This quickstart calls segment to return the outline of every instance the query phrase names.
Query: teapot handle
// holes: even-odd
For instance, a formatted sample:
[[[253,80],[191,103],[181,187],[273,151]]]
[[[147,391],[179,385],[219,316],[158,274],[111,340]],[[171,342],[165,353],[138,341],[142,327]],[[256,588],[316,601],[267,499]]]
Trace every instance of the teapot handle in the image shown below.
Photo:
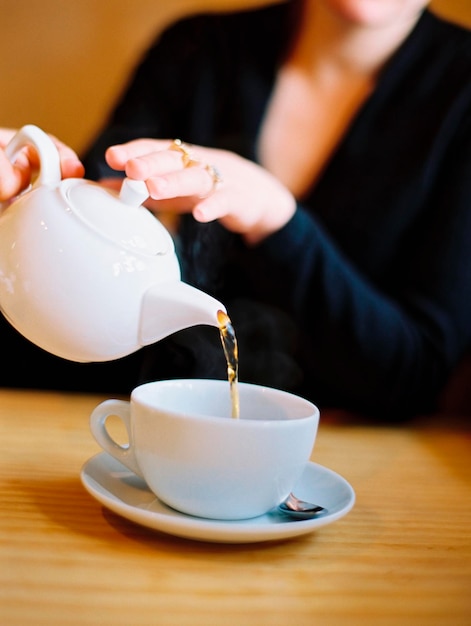
[[[20,150],[28,145],[32,145],[38,153],[40,165],[39,175],[31,187],[34,188],[40,185],[56,186],[60,183],[61,179],[60,157],[57,149],[51,138],[43,131],[38,127],[34,125],[26,125],[21,128],[13,137],[6,147],[5,152],[9,160],[13,163]]]

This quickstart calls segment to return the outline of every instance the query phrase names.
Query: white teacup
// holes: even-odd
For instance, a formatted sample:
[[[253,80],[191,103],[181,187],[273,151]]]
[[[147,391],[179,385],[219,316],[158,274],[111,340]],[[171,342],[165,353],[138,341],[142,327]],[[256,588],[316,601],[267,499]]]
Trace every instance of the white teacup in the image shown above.
[[[102,448],[144,479],[151,490],[166,504],[184,513],[207,518],[233,520],[259,516],[281,503],[292,490],[310,457],[317,433],[319,414],[317,407],[305,399],[276,389],[239,382],[240,418],[231,418],[231,401],[228,381],[195,379],[159,381],[142,385],[133,390],[130,402],[109,399],[96,407],[90,418],[91,431]],[[106,427],[106,419],[116,415],[125,423],[130,445],[120,446],[110,435]]]

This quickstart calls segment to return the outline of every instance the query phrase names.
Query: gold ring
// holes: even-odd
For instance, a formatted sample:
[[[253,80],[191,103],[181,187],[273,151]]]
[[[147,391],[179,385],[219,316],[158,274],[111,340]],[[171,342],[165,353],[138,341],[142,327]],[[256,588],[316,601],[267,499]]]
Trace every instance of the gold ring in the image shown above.
[[[200,161],[192,158],[192,154],[190,148],[184,143],[179,139],[174,139],[170,145],[169,149],[172,150],[177,151],[181,153],[182,162],[184,168],[200,165]]]
[[[223,181],[223,179],[219,171],[216,166],[209,164],[205,164],[204,168],[212,178],[212,187],[208,193],[203,196],[199,196],[202,198],[205,198],[211,195],[218,187]]]

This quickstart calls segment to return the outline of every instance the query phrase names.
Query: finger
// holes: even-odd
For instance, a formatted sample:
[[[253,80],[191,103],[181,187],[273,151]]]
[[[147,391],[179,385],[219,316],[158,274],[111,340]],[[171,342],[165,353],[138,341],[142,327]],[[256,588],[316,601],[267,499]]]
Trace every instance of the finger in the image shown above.
[[[140,139],[122,144],[118,144],[110,147],[105,151],[105,158],[108,164],[114,169],[123,170],[127,162],[131,159],[135,158],[168,148],[171,142],[167,140]]]
[[[11,163],[2,150],[0,150],[0,202],[9,200],[13,198],[21,192],[29,184],[31,176],[31,169],[29,161],[24,154],[19,154],[14,164]]]
[[[51,135],[51,138],[55,144],[59,153],[61,166],[61,172],[62,178],[79,177],[83,177],[85,171],[84,167],[75,151],[70,147],[59,140],[54,136]]]
[[[196,166],[165,174],[161,176],[152,177],[146,180],[150,196],[154,199],[159,199],[183,197],[194,197],[198,198],[204,196],[213,189],[213,180],[204,167]]]
[[[167,150],[157,152],[153,152],[143,156],[132,158],[127,161],[125,168],[126,175],[137,180],[146,180],[152,177],[162,176],[175,171],[184,169],[184,166],[181,157],[176,152]]]
[[[215,193],[203,199],[202,199],[194,205],[193,211],[193,215],[196,220],[204,223],[223,218],[228,215],[229,210],[226,195],[222,193]]]
[[[61,174],[62,178],[82,178],[85,173],[85,169],[82,163],[78,159],[72,158],[61,159]]]

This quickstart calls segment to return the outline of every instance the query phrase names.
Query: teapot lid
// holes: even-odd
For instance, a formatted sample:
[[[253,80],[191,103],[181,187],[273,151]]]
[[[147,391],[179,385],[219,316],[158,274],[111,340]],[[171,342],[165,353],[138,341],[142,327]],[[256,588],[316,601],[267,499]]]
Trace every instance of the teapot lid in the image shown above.
[[[152,213],[141,205],[136,206],[135,202],[146,198],[134,196],[133,200],[134,204],[129,204],[112,191],[104,188],[96,183],[82,179],[68,179],[63,181],[62,191],[67,201],[68,207],[88,225],[103,236],[137,253],[152,255],[162,255],[174,250],[173,241],[169,233]]]

